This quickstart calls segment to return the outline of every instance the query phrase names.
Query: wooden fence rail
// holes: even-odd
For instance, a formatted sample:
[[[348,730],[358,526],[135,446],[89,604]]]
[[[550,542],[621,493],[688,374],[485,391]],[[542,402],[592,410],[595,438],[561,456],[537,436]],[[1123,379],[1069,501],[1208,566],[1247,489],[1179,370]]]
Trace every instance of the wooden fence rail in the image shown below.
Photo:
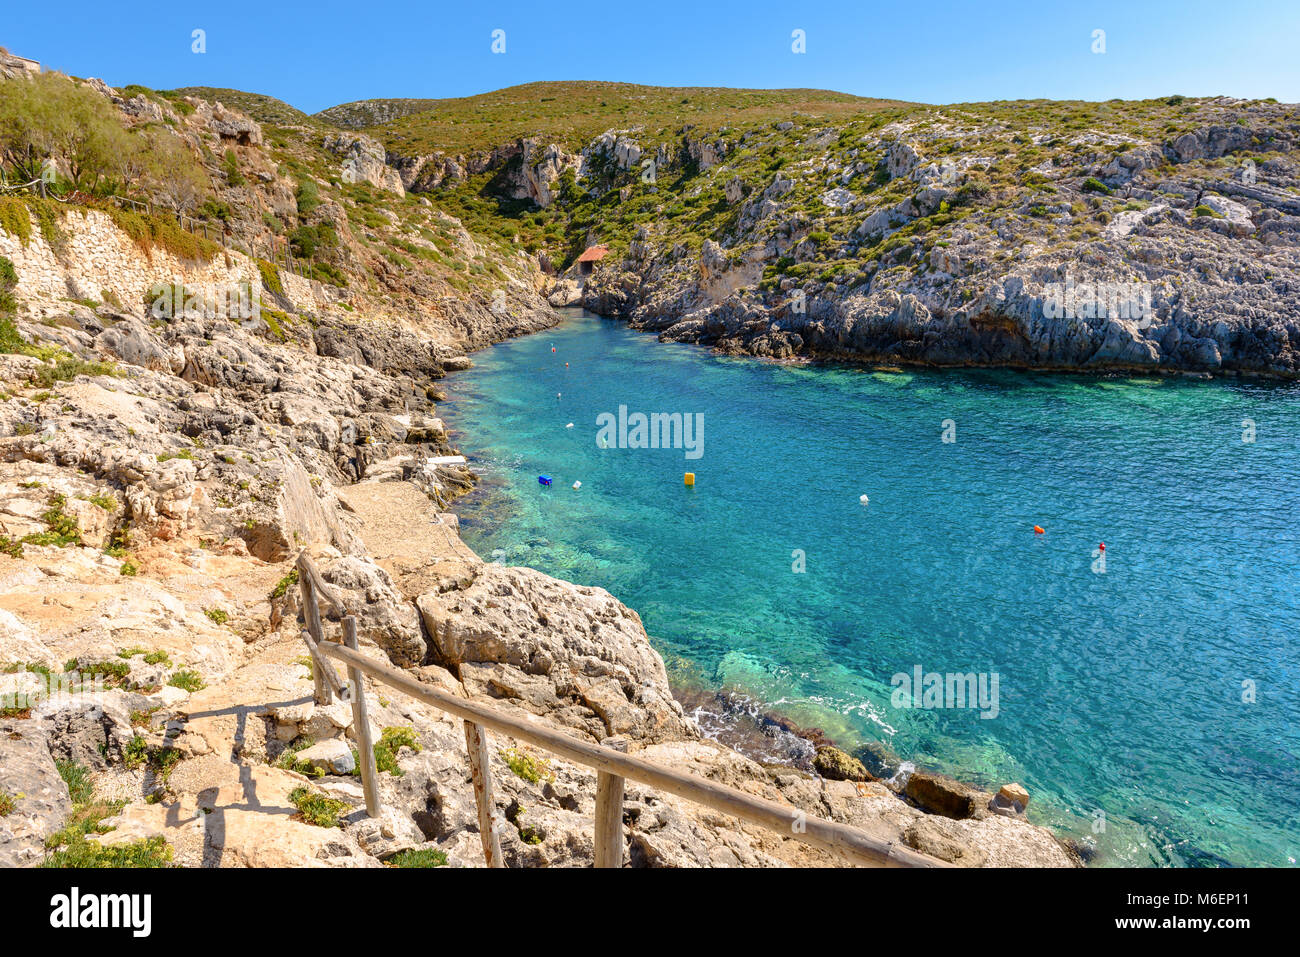
[[[489,867],[504,867],[495,818],[488,732],[494,732],[538,747],[597,772],[595,823],[595,867],[623,866],[623,802],[626,779],[636,781],[844,857],[857,864],[896,867],[945,867],[950,866],[897,843],[878,839],[850,826],[818,818],[791,806],[783,805],[554,730],[425,684],[408,673],[362,655],[357,648],[355,619],[324,581],[303,552],[297,561],[308,629],[302,633],[314,660],[323,664],[314,668],[316,701],[328,703],[333,692],[352,703],[368,815],[380,815],[376,770],[362,678],[363,674],[463,720],[484,855]],[[324,637],[316,598],[323,599],[343,615],[344,645]],[[348,685],[339,691],[323,673],[335,669],[324,660],[337,661],[348,668]]]

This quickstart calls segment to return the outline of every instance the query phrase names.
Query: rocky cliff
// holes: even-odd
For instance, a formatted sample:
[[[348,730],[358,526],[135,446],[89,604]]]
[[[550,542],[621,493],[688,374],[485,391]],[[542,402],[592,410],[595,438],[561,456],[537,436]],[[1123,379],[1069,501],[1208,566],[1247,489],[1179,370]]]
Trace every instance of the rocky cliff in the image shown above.
[[[646,94],[628,97],[623,111],[632,124],[595,135],[528,136],[455,155],[453,171],[417,185],[444,202],[472,191],[526,203],[505,211],[555,276],[547,294],[679,340],[760,356],[1097,370],[1122,369],[1296,375],[1300,370],[1300,327],[1295,315],[1300,276],[1300,168],[1294,160],[1300,117],[1295,105],[1216,98],[1095,103],[1022,102],[931,107],[829,102],[762,122],[698,105],[701,91],[682,91],[681,105],[645,105]],[[437,135],[416,111],[370,129],[399,158]],[[570,266],[579,252],[599,242],[614,251],[586,278]]]

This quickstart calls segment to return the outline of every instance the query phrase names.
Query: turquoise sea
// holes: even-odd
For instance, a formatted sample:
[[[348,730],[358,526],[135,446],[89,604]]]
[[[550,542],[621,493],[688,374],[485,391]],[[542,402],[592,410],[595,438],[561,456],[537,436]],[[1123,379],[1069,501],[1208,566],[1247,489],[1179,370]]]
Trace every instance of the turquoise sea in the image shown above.
[[[1097,865],[1295,865],[1300,843],[1300,384],[1248,380],[1068,376],[1002,371],[882,371],[838,366],[791,366],[717,356],[699,347],[660,343],[615,321],[577,315],[556,329],[480,351],[474,368],[445,380],[450,397],[440,408],[484,483],[457,506],[466,540],[480,555],[607,589],[639,612],[678,687],[723,689],[806,728],[818,727],[847,750],[876,741],[908,763],[993,787],[1016,780],[1030,790],[1030,818],[1094,846]],[[601,448],[596,418],[632,412],[702,415],[702,456],[687,460],[685,449]],[[998,675],[997,717],[969,707],[903,708],[891,701],[891,675],[929,672]]]

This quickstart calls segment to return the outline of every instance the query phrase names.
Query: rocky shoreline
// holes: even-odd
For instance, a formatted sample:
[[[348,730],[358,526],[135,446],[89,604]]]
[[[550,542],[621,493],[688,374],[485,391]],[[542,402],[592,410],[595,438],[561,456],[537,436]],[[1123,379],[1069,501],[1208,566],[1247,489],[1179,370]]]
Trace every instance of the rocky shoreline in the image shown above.
[[[707,134],[696,130],[659,142],[644,129],[611,130],[573,154],[523,141],[514,155],[520,173],[506,184],[541,205],[581,210],[597,261],[552,268],[547,292],[552,304],[578,305],[672,340],[705,344],[727,353],[774,358],[1061,370],[1254,374],[1293,379],[1300,375],[1300,333],[1295,290],[1300,284],[1300,171],[1294,152],[1300,121],[1293,105],[1216,98],[1193,101],[1089,106],[1091,130],[1064,136],[1037,104],[1008,111],[1002,103],[925,108],[889,123],[815,127],[790,122]],[[629,223],[615,205],[607,224],[597,212],[616,191],[621,202],[659,214]],[[551,194],[574,170],[585,195],[565,201]],[[657,183],[636,182],[644,157],[654,157]]]
[[[742,692],[708,687],[700,682],[688,686],[670,683],[671,696],[704,737],[778,775],[788,769],[833,780],[882,786],[902,801],[925,812],[961,819],[999,813],[1023,817],[1030,795],[1014,782],[995,794],[940,774],[917,770],[880,742],[868,742],[851,749],[843,749],[821,729],[803,727],[777,712],[759,707]],[[1064,837],[1060,843],[1075,864],[1082,864],[1089,853],[1089,845]],[[785,363],[807,363],[819,361],[808,357],[777,359],[750,356],[761,360]],[[472,436],[460,436],[472,448]]]
[[[192,866],[377,865],[404,852],[426,850],[468,867],[482,860],[459,727],[444,716],[371,687],[375,738],[390,735],[394,773],[382,775],[385,819],[372,823],[360,809],[348,708],[314,706],[298,630],[297,590],[288,583],[292,557],[303,546],[358,611],[362,648],[454,691],[855,826],[956,863],[1069,865],[1073,858],[1047,831],[993,810],[987,794],[939,814],[922,812],[881,785],[765,767],[704,737],[668,688],[666,673],[636,614],[601,589],[580,588],[530,570],[486,564],[461,544],[445,504],[473,481],[455,468],[424,469],[428,455],[452,450],[426,396],[448,364],[435,351],[422,369],[383,370],[386,349],[332,356],[332,341],[365,342],[372,329],[323,318],[310,337],[289,342],[216,318],[150,326],[128,311],[67,305],[54,325],[22,320],[18,330],[85,363],[52,381],[40,357],[0,356],[9,401],[0,406],[0,532],[16,546],[0,557],[0,688],[33,694],[28,708],[5,710],[0,750],[18,810],[0,819],[0,859],[9,864],[38,864],[50,850],[168,848],[174,862]],[[513,866],[589,864],[594,786],[586,772],[526,748],[493,743],[506,857]],[[762,866],[834,863],[817,851],[634,787],[625,810],[629,864],[652,866]],[[70,664],[72,673],[98,675],[106,686],[87,698],[42,696],[41,681]],[[340,827],[317,826],[303,817],[300,787],[340,803]],[[86,770],[97,804],[75,796],[60,777],[70,762]],[[419,335],[389,328],[376,338],[404,357],[419,353]],[[67,824],[98,806],[103,834],[69,837]]]

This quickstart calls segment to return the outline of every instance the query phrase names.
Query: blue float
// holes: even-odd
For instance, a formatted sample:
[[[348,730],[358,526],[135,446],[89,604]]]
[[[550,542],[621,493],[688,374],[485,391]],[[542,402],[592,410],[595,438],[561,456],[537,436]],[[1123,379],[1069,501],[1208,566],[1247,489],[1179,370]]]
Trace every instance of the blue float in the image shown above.
[[[547,475],[540,475],[538,478],[539,485],[551,487],[552,483],[552,478]]]

